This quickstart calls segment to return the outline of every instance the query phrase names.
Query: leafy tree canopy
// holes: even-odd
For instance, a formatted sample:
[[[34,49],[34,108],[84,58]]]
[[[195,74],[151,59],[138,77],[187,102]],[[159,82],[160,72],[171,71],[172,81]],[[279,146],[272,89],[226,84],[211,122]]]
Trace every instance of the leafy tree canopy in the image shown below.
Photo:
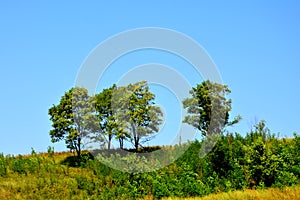
[[[191,98],[186,98],[183,102],[183,106],[187,109],[188,115],[184,118],[183,122],[191,125],[201,131],[203,136],[220,133],[225,126],[229,126],[239,122],[241,118],[240,116],[236,117],[233,121],[229,122],[229,113],[231,109],[231,99],[226,99],[226,95],[231,93],[227,85],[217,84],[219,83],[213,83],[208,80],[197,85],[190,90]]]
[[[153,138],[154,134],[159,131],[159,126],[162,122],[162,118],[163,114],[160,108],[154,104],[155,95],[149,91],[149,88],[146,81],[142,81],[123,87],[118,88],[113,98],[114,105],[114,109],[120,122],[124,125],[126,130],[130,134],[128,138],[137,150],[140,145],[145,142]]]
[[[82,148],[84,144],[84,140],[96,133],[99,132],[99,128],[96,116],[94,115],[95,111],[93,102],[93,98],[88,95],[87,89],[78,87],[75,87],[66,92],[62,97],[58,105],[54,105],[49,109],[48,113],[52,122],[53,129],[49,132],[53,143],[64,139],[67,146],[70,150],[75,150],[78,156],[80,156]]]

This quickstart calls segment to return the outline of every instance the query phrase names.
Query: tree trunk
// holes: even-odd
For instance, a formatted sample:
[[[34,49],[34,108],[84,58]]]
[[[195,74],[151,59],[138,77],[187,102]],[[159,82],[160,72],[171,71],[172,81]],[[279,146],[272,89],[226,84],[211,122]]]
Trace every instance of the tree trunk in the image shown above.
[[[119,138],[120,148],[121,149],[123,149],[123,142],[124,142],[123,138]]]
[[[137,152],[138,151],[139,139],[139,138],[136,132],[135,126],[132,124],[131,123],[132,129],[132,130],[134,138],[134,143],[135,151]]]
[[[78,127],[78,131],[79,135],[77,137],[77,146],[76,151],[77,149],[77,155],[79,159],[81,156],[81,137],[80,139],[81,128],[79,124]]]
[[[109,135],[108,138],[108,150],[110,150],[111,146],[111,142],[113,135]]]
[[[138,148],[139,144],[138,138],[135,138],[135,143],[134,141],[135,145],[134,143],[135,149],[135,151],[138,152]]]
[[[82,138],[78,137],[77,142],[77,149],[76,147],[77,151],[77,155],[80,159],[81,155],[81,139]]]

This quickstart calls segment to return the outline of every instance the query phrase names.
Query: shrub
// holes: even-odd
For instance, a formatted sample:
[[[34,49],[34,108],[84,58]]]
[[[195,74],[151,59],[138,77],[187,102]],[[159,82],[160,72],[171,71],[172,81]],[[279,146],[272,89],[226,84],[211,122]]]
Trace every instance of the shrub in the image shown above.
[[[2,152],[0,155],[0,175],[1,177],[5,177],[7,174],[7,162]]]

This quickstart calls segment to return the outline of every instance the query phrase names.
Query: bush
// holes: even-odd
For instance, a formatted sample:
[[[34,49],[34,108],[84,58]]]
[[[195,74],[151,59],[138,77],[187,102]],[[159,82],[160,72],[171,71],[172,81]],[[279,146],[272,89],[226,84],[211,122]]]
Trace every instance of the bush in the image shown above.
[[[13,171],[18,173],[19,174],[27,174],[26,166],[26,162],[23,158],[22,155],[18,155],[17,159],[16,157],[15,159],[14,156],[11,164],[10,167],[12,170]]]
[[[7,174],[7,162],[2,152],[0,155],[0,175],[1,177],[5,177]]]

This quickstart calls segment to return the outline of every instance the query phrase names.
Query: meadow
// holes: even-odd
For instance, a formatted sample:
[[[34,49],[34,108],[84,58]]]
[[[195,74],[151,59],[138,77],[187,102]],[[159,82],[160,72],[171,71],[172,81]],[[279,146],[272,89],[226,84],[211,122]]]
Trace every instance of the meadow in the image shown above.
[[[111,168],[101,162],[88,152],[84,151],[80,158],[71,152],[54,152],[53,148],[49,147],[46,153],[36,153],[33,148],[31,155],[0,155],[0,199],[185,199],[277,199],[298,199],[299,195],[300,165],[300,138],[296,133],[292,139],[281,139],[262,131],[248,134],[244,137],[238,134],[223,134],[207,157],[199,158],[199,152],[203,141],[196,141],[185,144],[165,147],[150,147],[140,150],[140,152],[161,149],[166,158],[173,156],[184,146],[188,147],[184,154],[172,163],[158,170],[141,173],[130,173]],[[134,153],[129,157],[125,159],[129,168],[133,164],[141,161]],[[115,157],[111,157],[110,162],[115,162]],[[118,151],[114,150],[114,155],[118,155]]]
[[[233,191],[225,192],[217,194],[211,194],[204,197],[181,198],[163,198],[163,200],[296,200],[300,199],[300,186],[298,185],[299,186],[280,188],[271,188],[267,189],[249,190],[249,189],[242,191]]]

